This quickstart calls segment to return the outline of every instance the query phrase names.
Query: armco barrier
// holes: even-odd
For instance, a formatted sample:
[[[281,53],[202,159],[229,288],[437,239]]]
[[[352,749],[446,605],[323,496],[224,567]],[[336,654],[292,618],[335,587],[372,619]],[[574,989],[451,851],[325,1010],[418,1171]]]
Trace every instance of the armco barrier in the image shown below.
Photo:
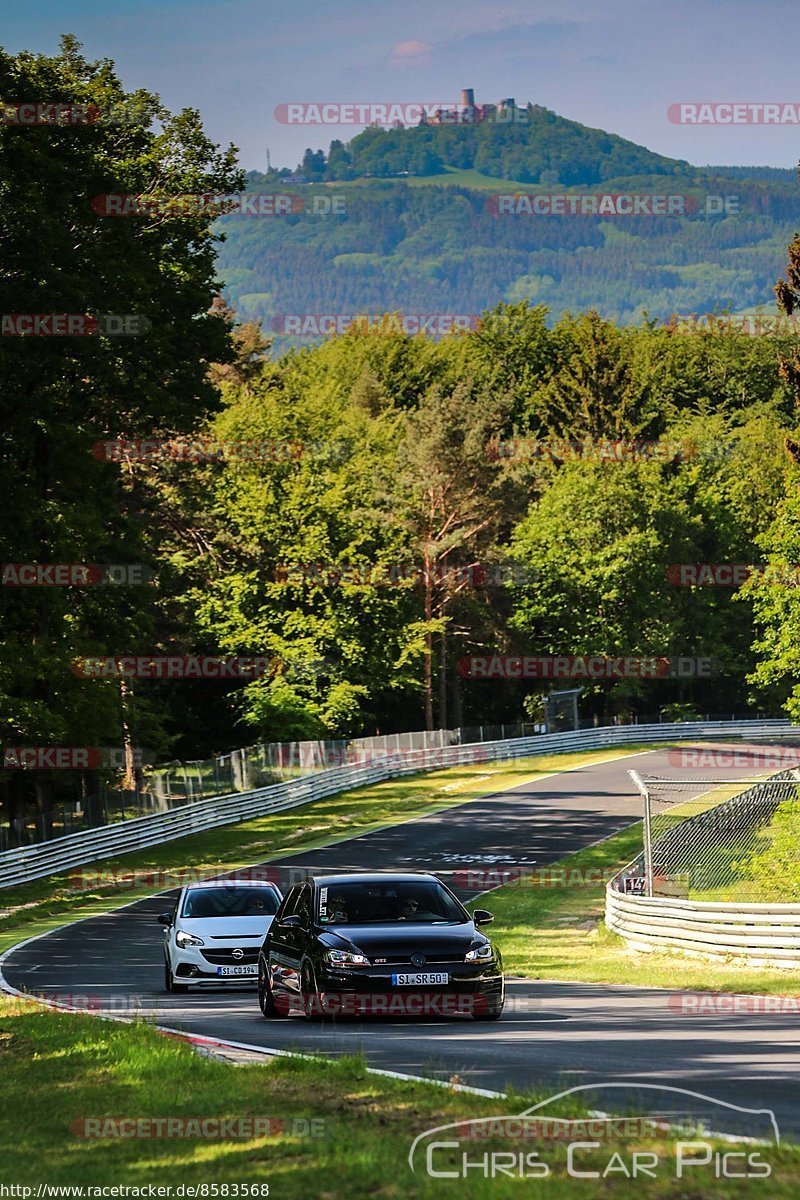
[[[606,923],[609,928],[623,937],[632,948],[647,951],[674,949],[701,956],[744,959],[754,966],[800,967],[800,904],[788,904],[703,902],[663,897],[645,897],[617,891],[612,882],[608,886],[606,896]]]
[[[800,731],[785,720],[727,721],[604,727],[506,740],[448,746],[436,751],[433,763],[431,750],[407,751],[377,763],[329,768],[294,780],[247,792],[236,793],[190,803],[162,814],[150,815],[53,839],[47,842],[0,854],[0,888],[20,884],[67,868],[134,851],[194,833],[300,805],[342,791],[433,768],[501,760],[529,755],[605,748],[629,744],[720,737],[770,738]]]

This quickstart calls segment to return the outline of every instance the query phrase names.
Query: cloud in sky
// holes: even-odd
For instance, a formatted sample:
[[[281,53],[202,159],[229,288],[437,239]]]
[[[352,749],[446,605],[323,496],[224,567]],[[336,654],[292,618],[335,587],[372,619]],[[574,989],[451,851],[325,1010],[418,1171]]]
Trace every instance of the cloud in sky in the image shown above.
[[[793,101],[800,6],[787,0],[603,0],[470,0],[407,0],[401,5],[385,0],[298,0],[288,5],[267,5],[261,0],[77,0],[52,0],[38,0],[35,5],[5,5],[2,39],[7,52],[24,48],[54,52],[59,31],[68,27],[85,43],[87,57],[113,57],[127,88],[148,87],[160,93],[169,108],[198,107],[211,137],[222,144],[234,140],[246,167],[263,167],[268,145],[273,163],[294,167],[307,146],[326,148],[332,137],[350,138],[358,131],[352,127],[317,129],[283,125],[274,118],[275,107],[290,101],[403,101],[417,99],[455,103],[462,87],[474,87],[478,102],[514,95],[519,103],[532,101],[592,127],[607,129],[660,152],[697,163],[743,163],[794,166],[798,157],[797,130],[785,126],[676,126],[667,117],[669,106],[680,101]]]
[[[430,61],[431,45],[418,40],[411,40],[394,44],[389,61],[393,66],[425,65]]]

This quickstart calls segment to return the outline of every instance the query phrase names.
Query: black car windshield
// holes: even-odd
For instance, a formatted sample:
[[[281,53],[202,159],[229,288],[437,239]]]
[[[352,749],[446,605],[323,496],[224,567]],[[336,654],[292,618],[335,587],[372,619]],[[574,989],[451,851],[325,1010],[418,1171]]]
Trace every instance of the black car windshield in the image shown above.
[[[233,886],[220,888],[194,888],[186,893],[182,914],[184,917],[199,918],[249,917],[268,916],[276,913],[279,903],[279,897],[273,889],[265,887],[261,888]]]
[[[437,882],[422,880],[418,882],[348,882],[319,886],[319,924],[380,924],[411,922],[416,923],[462,923],[470,919],[457,901]]]

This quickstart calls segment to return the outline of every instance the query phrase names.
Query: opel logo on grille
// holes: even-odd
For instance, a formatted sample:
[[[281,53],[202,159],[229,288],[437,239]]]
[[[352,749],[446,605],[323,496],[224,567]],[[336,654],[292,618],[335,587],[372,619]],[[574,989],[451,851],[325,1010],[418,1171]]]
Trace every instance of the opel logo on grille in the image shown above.
[[[414,967],[419,968],[423,967],[426,963],[426,955],[419,953],[415,953],[411,955],[411,963]]]
[[[232,957],[237,960],[241,960],[244,956],[244,950],[240,948],[237,948],[232,951]]]

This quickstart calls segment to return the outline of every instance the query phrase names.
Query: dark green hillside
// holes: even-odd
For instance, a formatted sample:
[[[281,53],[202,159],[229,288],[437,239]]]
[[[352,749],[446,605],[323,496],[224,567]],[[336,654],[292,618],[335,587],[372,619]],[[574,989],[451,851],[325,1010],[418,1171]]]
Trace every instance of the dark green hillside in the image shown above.
[[[474,168],[491,177],[560,186],[590,185],[628,174],[668,175],[683,174],[690,164],[662,156],[618,136],[568,120],[540,105],[514,110],[515,120],[504,123],[487,122],[474,125],[422,125],[412,128],[381,129],[373,126],[356,135],[345,148],[335,142],[324,172],[318,159],[318,179],[345,180],[367,176],[388,178],[402,173],[419,174],[441,173],[447,166],[462,169]]]
[[[672,315],[721,310],[743,311],[774,302],[772,288],[782,266],[785,245],[800,224],[796,182],[716,177],[691,168],[683,176],[621,176],[589,191],[676,194],[692,197],[685,216],[494,215],[491,189],[499,190],[496,181],[481,187],[445,186],[446,176],[428,180],[366,181],[292,188],[311,210],[316,198],[338,198],[345,211],[340,215],[304,213],[275,218],[226,217],[220,224],[228,238],[221,248],[219,266],[232,302],[245,317],[258,317],[281,332],[281,314],[402,312],[475,314],[503,300],[545,303],[554,314],[596,307],[604,316],[625,323],[637,322],[645,311],[664,321]],[[707,213],[708,197],[729,197],[729,213]],[[265,177],[252,175],[248,187],[265,191]]]

